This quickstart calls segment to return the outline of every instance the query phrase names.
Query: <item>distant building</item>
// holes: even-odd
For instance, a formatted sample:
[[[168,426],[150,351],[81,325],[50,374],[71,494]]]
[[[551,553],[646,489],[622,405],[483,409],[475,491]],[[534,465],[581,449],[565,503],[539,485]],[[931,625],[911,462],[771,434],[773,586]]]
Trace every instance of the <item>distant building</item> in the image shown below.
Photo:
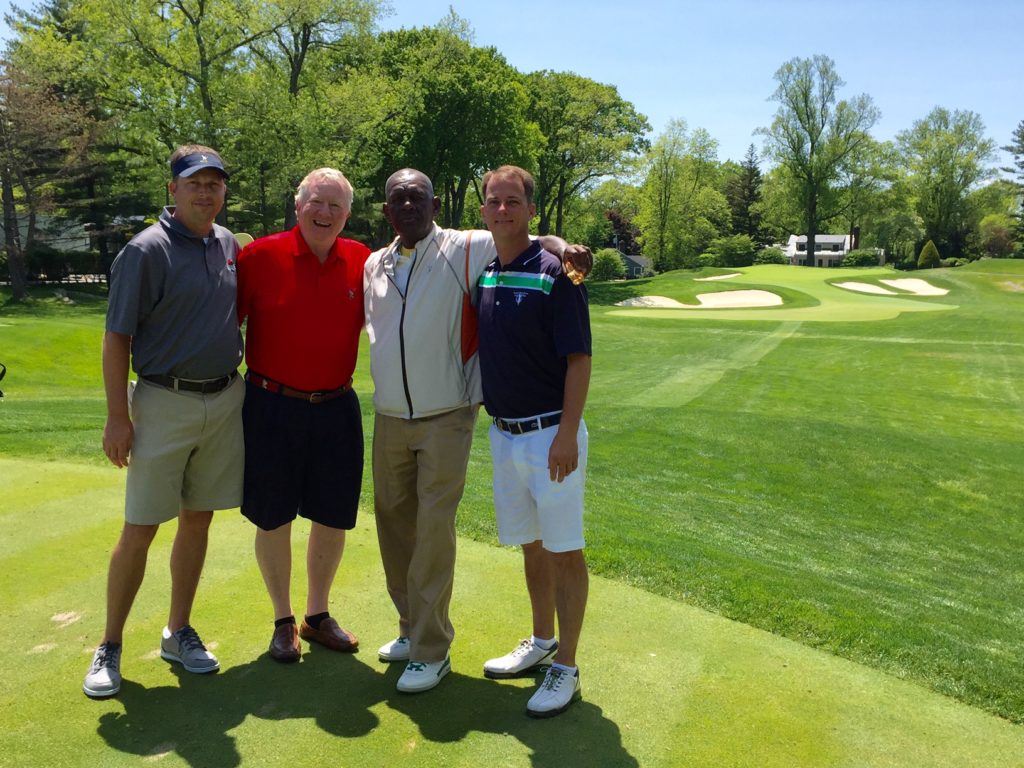
[[[627,279],[639,278],[653,274],[652,264],[651,260],[640,255],[628,255],[618,251],[621,260],[624,266]]]
[[[784,250],[792,265],[807,265],[823,267],[836,267],[840,265],[844,256],[853,248],[850,235],[816,234],[814,262],[808,262],[807,245],[807,235],[791,235]]]

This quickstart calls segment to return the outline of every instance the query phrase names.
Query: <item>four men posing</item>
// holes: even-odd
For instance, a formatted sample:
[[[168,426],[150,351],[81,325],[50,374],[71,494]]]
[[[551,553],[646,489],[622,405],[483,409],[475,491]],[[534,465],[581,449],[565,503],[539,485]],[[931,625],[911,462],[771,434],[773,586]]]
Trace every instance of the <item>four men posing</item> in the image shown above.
[[[301,182],[296,198],[297,228],[255,241],[236,257],[231,235],[212,223],[223,204],[225,171],[214,151],[193,144],[172,155],[174,208],[124,249],[114,266],[103,363],[110,415],[103,443],[111,462],[129,469],[125,531],[111,561],[107,632],[83,686],[89,696],[107,696],[118,692],[121,627],[142,578],[146,550],[159,522],[180,517],[171,572],[179,565],[161,654],[198,673],[218,666],[187,622],[212,513],[190,511],[238,506],[243,422],[245,454],[243,514],[257,526],[256,555],[276,616],[270,655],[280,661],[299,660],[301,637],[340,651],[355,651],[359,641],[328,614],[328,594],[358,508],[363,449],[360,410],[351,385],[361,327],[366,320],[375,390],[373,462],[376,522],[388,590],[399,614],[398,637],[378,650],[382,660],[407,662],[397,689],[411,693],[433,688],[450,669],[449,649],[454,633],[448,614],[454,576],[455,512],[462,495],[475,417],[482,398],[495,420],[491,448],[510,442],[508,461],[495,452],[495,495],[501,541],[522,545],[533,612],[533,638],[484,669],[489,677],[509,677],[555,662],[527,710],[537,717],[564,711],[580,690],[574,655],[586,599],[586,567],[582,557],[582,482],[587,436],[581,418],[591,366],[585,290],[565,278],[560,260],[540,244],[587,268],[590,252],[555,238],[530,240],[532,180],[524,170],[505,167],[485,177],[484,217],[491,232],[442,230],[433,223],[440,204],[426,175],[407,168],[388,179],[384,211],[398,235],[393,244],[370,255],[364,245],[338,237],[351,211],[352,187],[338,170],[318,169]],[[130,419],[124,397],[129,347],[140,380],[164,397],[193,397],[204,404],[223,392],[234,393],[226,427],[203,421],[203,428],[235,443],[235,464],[221,472],[221,496],[196,479],[209,435],[200,434],[177,450],[185,457],[176,477],[139,451],[139,434],[163,420],[136,403]],[[245,406],[239,415],[241,384],[235,379],[242,346],[234,323],[234,356],[220,376],[161,357],[148,366],[146,339],[163,333],[178,348],[187,343],[167,298],[187,293],[193,323],[204,329],[202,349],[214,342],[209,329],[224,326],[225,306],[235,316],[234,296],[210,300],[218,268],[234,282],[237,261],[237,322],[247,321]],[[290,525],[297,514],[313,521],[307,555],[308,587],[305,618],[297,630],[290,599]],[[165,489],[160,513],[138,533],[139,491],[153,485]],[[201,201],[192,205],[181,182],[193,175],[207,183]],[[475,353],[473,298],[480,290],[482,365]],[[542,451],[545,479],[516,477]],[[168,263],[194,278],[165,292]],[[147,244],[166,229],[159,258],[145,256]],[[506,266],[537,275],[523,284]],[[172,227],[192,214],[187,236]],[[194,254],[196,239],[203,241],[205,262]],[[553,641],[556,611],[562,646]],[[159,447],[170,451],[170,440],[156,436]]]

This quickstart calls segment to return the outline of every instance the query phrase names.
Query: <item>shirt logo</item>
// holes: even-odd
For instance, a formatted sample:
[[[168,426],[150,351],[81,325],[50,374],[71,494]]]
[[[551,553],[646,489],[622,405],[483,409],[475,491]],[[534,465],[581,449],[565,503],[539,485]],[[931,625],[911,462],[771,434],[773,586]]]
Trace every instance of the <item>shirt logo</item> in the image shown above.
[[[228,270],[232,272],[236,272],[236,267],[235,260],[229,257],[226,262],[226,266]]]
[[[355,291],[349,288],[348,293],[348,299],[350,300],[354,300],[355,298]]]
[[[513,291],[514,296],[516,305],[520,305],[522,301],[529,294],[525,291]]]

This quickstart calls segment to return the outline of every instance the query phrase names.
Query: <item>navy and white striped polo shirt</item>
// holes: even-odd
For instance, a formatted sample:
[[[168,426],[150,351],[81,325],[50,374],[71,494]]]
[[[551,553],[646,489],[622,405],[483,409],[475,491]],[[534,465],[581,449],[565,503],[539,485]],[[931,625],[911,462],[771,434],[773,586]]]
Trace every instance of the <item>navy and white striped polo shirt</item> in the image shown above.
[[[534,242],[505,268],[497,258],[488,266],[478,283],[480,362],[485,407],[490,415],[508,419],[523,418],[562,410],[568,354],[577,353],[592,354],[587,293],[585,286],[576,286],[564,275],[560,259]]]

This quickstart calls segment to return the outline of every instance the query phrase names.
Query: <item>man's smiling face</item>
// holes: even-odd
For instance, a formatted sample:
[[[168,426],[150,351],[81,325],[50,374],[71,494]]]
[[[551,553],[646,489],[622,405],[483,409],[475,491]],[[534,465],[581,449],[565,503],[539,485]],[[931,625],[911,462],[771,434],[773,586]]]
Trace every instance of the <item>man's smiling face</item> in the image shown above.
[[[296,215],[301,234],[309,247],[315,251],[320,247],[330,248],[339,235],[348,219],[349,213],[345,191],[341,184],[336,181],[328,179],[319,179],[310,183],[301,200],[296,203]]]

